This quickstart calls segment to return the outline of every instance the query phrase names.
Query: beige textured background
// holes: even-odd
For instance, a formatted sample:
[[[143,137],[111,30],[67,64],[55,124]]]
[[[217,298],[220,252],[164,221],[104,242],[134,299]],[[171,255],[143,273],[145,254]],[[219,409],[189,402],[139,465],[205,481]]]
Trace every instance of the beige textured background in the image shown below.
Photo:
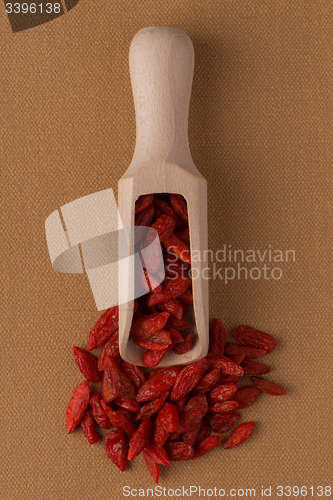
[[[98,317],[86,277],[82,275],[61,275],[51,270],[44,233],[44,220],[54,209],[81,196],[110,187],[117,191],[117,181],[129,165],[135,142],[134,114],[128,68],[128,50],[131,39],[140,28],[151,25],[173,25],[183,28],[194,41],[196,63],[189,124],[190,144],[194,161],[209,183],[209,242],[213,251],[231,243],[233,249],[295,249],[296,262],[282,263],[283,277],[279,280],[235,280],[226,285],[218,279],[210,283],[210,317],[219,316],[229,330],[244,322],[273,334],[281,343],[266,361],[273,367],[268,377],[286,387],[289,393],[281,399],[262,395],[253,407],[243,410],[243,421],[255,419],[257,424],[252,438],[236,450],[218,449],[191,463],[174,463],[161,471],[160,484],[168,488],[194,485],[225,488],[257,488],[257,499],[262,485],[273,487],[272,498],[277,498],[275,486],[327,486],[332,478],[332,264],[333,6],[325,0],[244,0],[161,2],[135,2],[99,0],[82,0],[72,11],[51,23],[13,35],[2,4],[0,8],[0,43],[1,281],[0,446],[1,450],[0,499],[96,500],[122,498],[122,486],[154,487],[141,457],[131,463],[128,471],[122,474],[106,459],[102,443],[90,447],[80,432],[67,436],[63,417],[72,389],[83,379],[71,357],[71,345],[86,346],[88,331]]]

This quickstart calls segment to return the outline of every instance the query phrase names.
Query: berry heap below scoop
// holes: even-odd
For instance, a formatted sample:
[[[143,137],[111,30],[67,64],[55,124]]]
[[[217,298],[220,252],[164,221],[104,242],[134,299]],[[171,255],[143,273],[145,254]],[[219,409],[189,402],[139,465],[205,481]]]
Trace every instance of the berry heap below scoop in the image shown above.
[[[158,483],[159,465],[169,466],[171,461],[195,459],[221,444],[223,437],[215,435],[228,432],[241,417],[238,410],[246,408],[255,402],[261,392],[276,396],[287,393],[281,386],[258,376],[269,373],[270,369],[266,364],[247,360],[268,354],[277,345],[277,341],[271,336],[248,326],[237,327],[232,334],[238,344],[226,342],[226,330],[217,318],[212,321],[209,336],[209,351],[206,357],[190,365],[154,369],[149,372],[122,360],[119,355],[118,332],[118,307],[114,306],[104,313],[89,334],[88,349],[92,350],[104,344],[98,359],[86,350],[76,346],[72,348],[75,361],[86,380],[80,383],[75,389],[66,411],[65,420],[68,433],[72,433],[79,424],[90,445],[100,440],[95,424],[104,429],[115,428],[106,435],[104,447],[108,458],[122,471],[126,471],[127,463],[142,452],[148,469],[154,481]],[[235,448],[251,436],[255,423],[251,421],[241,424],[233,430],[222,444],[223,449]],[[250,375],[251,385],[237,386],[243,375]],[[98,381],[100,385],[99,393],[91,393],[89,385]]]

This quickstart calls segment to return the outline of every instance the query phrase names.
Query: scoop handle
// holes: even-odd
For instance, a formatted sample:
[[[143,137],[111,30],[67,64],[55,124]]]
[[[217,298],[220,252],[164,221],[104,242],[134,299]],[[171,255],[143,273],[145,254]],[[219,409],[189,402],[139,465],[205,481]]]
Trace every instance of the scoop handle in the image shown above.
[[[189,170],[197,170],[191,157],[188,141],[188,118],[194,67],[194,51],[192,42],[188,35],[180,28],[164,26],[146,27],[139,31],[133,39],[130,47],[129,62],[136,117],[136,145],[132,165],[144,164],[145,167],[160,160],[171,162]]]

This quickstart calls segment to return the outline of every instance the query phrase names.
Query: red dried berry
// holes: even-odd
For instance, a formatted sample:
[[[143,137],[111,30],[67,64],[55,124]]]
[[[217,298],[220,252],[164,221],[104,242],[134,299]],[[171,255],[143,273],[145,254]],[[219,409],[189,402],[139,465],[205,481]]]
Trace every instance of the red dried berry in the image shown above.
[[[145,339],[157,331],[163,329],[167,322],[169,315],[166,311],[161,313],[154,313],[150,315],[144,315],[132,323],[131,334],[134,338],[138,338]]]
[[[204,375],[194,389],[194,392],[198,394],[202,394],[211,391],[216,385],[220,377],[220,370],[218,369],[214,369]]]
[[[200,429],[201,423],[201,421],[197,426],[190,430],[190,431],[183,433],[183,442],[190,444],[193,447],[198,433]]]
[[[95,427],[95,422],[90,408],[88,407],[85,413],[83,418],[80,423],[80,427],[88,441],[90,445],[91,445],[99,441],[100,437]]]
[[[162,446],[157,446],[154,442],[153,440],[150,440],[148,444],[146,446],[144,450],[150,457],[155,463],[167,466],[171,465],[169,459],[165,450]]]
[[[123,360],[121,366],[121,368],[123,372],[132,382],[135,387],[136,390],[138,391],[145,382],[146,380],[145,376],[142,371],[142,370],[139,366],[133,365]]]
[[[210,407],[208,411],[211,413],[229,413],[239,408],[239,404],[238,401],[234,400],[231,400],[223,402],[219,403],[216,403]]]
[[[97,363],[97,358],[90,353],[83,349],[77,346],[73,346],[72,349],[74,359],[80,370],[83,376],[90,382],[95,383],[99,381],[102,375],[102,373],[98,370]]]
[[[154,442],[155,442],[157,446],[163,446],[169,436],[169,432],[165,431],[164,427],[162,425],[158,414],[156,417],[154,424]]]
[[[101,427],[105,429],[111,428],[110,427],[110,422],[108,417],[101,405],[101,396],[98,394],[93,394],[90,399],[90,405],[92,410],[92,414],[97,424]]]
[[[208,410],[208,405],[207,400],[205,395],[198,395],[190,399],[183,409],[179,414],[179,423],[178,432],[184,433],[188,432],[194,428],[199,425],[202,419]]]
[[[191,459],[194,455],[194,450],[192,446],[186,443],[182,442],[173,442],[167,441],[165,445],[165,449],[167,453],[168,457],[170,461],[182,461]]]
[[[154,200],[154,195],[152,194],[145,194],[147,195],[142,195],[136,200],[135,205],[135,210],[138,214],[138,212],[142,212],[144,210],[152,204]]]
[[[146,350],[142,356],[142,361],[145,367],[154,367],[158,366],[161,361],[167,353],[167,349],[156,351],[158,350],[154,350],[148,349],[150,350]]]
[[[177,432],[179,423],[178,413],[177,408],[173,403],[168,402],[164,404],[164,405],[159,412],[159,420],[164,429],[169,433],[173,433]]]
[[[286,394],[287,391],[282,387],[279,385],[275,383],[259,377],[250,377],[250,379],[255,386],[267,394],[275,396],[280,396]]]
[[[234,376],[239,376],[239,377],[243,376],[244,372],[241,366],[225,356],[218,357],[208,354],[206,357],[208,364],[208,369],[211,370],[217,368],[221,370],[222,374]]]
[[[183,336],[183,341],[182,343],[178,343],[174,345],[173,350],[177,355],[181,355],[186,353],[189,352],[192,348],[193,343],[195,338],[193,333],[191,332],[190,332]]]
[[[103,371],[104,369],[104,365],[106,357],[106,356],[110,356],[116,359],[120,358],[119,357],[119,334],[118,330],[115,331],[103,346],[98,358],[98,370]]]
[[[105,360],[104,369],[104,373],[103,382],[101,390],[101,395],[106,403],[110,403],[114,399],[121,396],[131,398],[129,399],[134,399],[135,395],[135,390],[133,385],[131,381],[122,371],[118,365],[118,361],[108,355]]]
[[[247,346],[255,348],[264,349],[269,353],[275,348],[277,344],[277,340],[270,335],[266,333],[260,331],[248,326],[243,325],[234,329],[232,333],[233,337],[240,343]]]
[[[105,451],[108,457],[121,471],[125,471],[127,468],[127,450],[125,442],[124,437],[121,431],[117,430],[112,430],[106,436],[104,445]]]
[[[224,353],[224,346],[226,342],[226,330],[221,321],[217,319],[213,319],[209,332],[209,353],[217,357],[222,357]]]
[[[143,384],[136,397],[136,401],[143,402],[148,401],[162,395],[167,391],[169,391],[174,384],[182,367],[178,366],[176,367],[161,369],[154,370],[151,374],[150,378]]]
[[[128,460],[131,460],[141,453],[148,443],[152,435],[153,429],[150,416],[142,421],[140,425],[133,435],[130,441],[129,446],[128,457],[127,455]]]
[[[214,435],[213,435],[206,438],[202,441],[199,444],[196,449],[194,454],[193,459],[195,459],[205,454],[211,450],[221,444],[222,438]]]
[[[241,444],[248,439],[251,435],[255,424],[254,420],[249,422],[241,424],[230,434],[226,440],[222,445],[224,449],[230,449]]]
[[[125,397],[117,397],[114,402],[120,407],[125,409],[131,412],[138,412],[140,409],[140,404],[134,399],[129,398]]]
[[[233,413],[223,414],[216,414],[211,417],[209,421],[209,424],[212,430],[218,434],[228,432],[241,417],[241,414],[237,412],[231,412]]]
[[[159,476],[159,467],[157,463],[152,460],[148,453],[147,453],[144,448],[143,452],[143,456],[149,472],[155,483],[158,484]]]
[[[139,411],[135,417],[135,421],[142,420],[146,418],[151,416],[156,413],[161,409],[165,402],[165,401],[169,394],[169,392],[166,392],[165,394],[151,401],[147,404],[141,407]]]
[[[74,390],[70,401],[66,410],[65,417],[66,428],[68,433],[72,433],[79,424],[83,418],[85,412],[89,404],[90,398],[90,390],[88,381],[87,380],[80,383]]]
[[[183,368],[178,376],[172,391],[170,398],[173,401],[178,401],[195,387],[201,378],[204,372],[207,367],[207,360],[204,358],[196,362]]]
[[[249,385],[251,386],[246,386],[240,387],[236,393],[233,397],[233,400],[237,401],[239,404],[239,408],[242,409],[246,408],[253,404],[256,400],[260,394],[260,389],[259,389],[253,385]]]
[[[118,304],[106,310],[99,319],[89,334],[88,343],[88,350],[92,350],[96,348],[105,343],[108,339],[118,328]]]
[[[223,384],[225,385],[220,385],[215,388],[210,394],[209,396],[209,400],[211,403],[215,403],[227,401],[229,399],[237,392],[238,388],[236,384]]]
[[[244,374],[251,375],[262,375],[266,374],[270,372],[270,368],[268,365],[261,363],[251,361],[247,360],[244,360],[241,364],[242,367],[244,371]]]
[[[245,358],[249,358],[254,359],[261,356],[265,355],[268,351],[265,349],[259,349],[247,346],[244,346],[238,345],[234,343],[226,342],[224,350],[226,355],[228,356],[232,356],[245,355]]]

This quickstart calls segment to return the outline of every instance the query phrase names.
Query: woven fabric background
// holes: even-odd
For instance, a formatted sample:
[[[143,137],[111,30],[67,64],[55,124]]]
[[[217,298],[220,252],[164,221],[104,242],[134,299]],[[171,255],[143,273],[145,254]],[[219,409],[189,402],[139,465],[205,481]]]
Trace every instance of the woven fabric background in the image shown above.
[[[196,60],[189,124],[190,147],[194,161],[209,183],[209,243],[211,250],[264,250],[294,250],[295,259],[276,263],[265,261],[269,268],[280,267],[282,278],[245,279],[245,273],[228,282],[218,276],[210,281],[210,318],[219,317],[230,332],[237,324],[248,324],[273,334],[280,344],[266,359],[273,369],[267,377],[285,386],[288,392],[282,399],[261,395],[255,405],[243,411],[242,421],[256,420],[253,437],[235,450],[217,449],[196,461],[172,463],[169,468],[161,467],[160,484],[167,489],[194,486],[205,488],[256,488],[256,498],[261,498],[261,487],[272,487],[272,498],[278,498],[276,486],[314,486],[329,486],[332,479],[332,228],[333,6],[325,0],[200,0],[166,1],[82,0],[70,12],[45,25],[17,33],[12,32],[2,4],[0,8],[0,46],[1,276],[0,448],[1,452],[0,499],[95,500],[122,499],[124,484],[132,488],[154,487],[141,456],[133,461],[125,474],[117,470],[104,454],[103,441],[91,447],[79,431],[67,436],[63,415],[72,392],[82,378],[72,358],[71,345],[86,346],[88,333],[98,316],[86,276],[55,273],[50,264],[43,225],[48,215],[59,207],[82,196],[111,187],[117,194],[117,184],[130,162],[135,142],[135,121],[128,66],[128,49],[135,32],[147,25],[171,25],[183,28],[193,40]],[[244,264],[248,271],[264,264],[258,260]],[[236,268],[236,262],[221,263],[223,278],[226,266]]]

